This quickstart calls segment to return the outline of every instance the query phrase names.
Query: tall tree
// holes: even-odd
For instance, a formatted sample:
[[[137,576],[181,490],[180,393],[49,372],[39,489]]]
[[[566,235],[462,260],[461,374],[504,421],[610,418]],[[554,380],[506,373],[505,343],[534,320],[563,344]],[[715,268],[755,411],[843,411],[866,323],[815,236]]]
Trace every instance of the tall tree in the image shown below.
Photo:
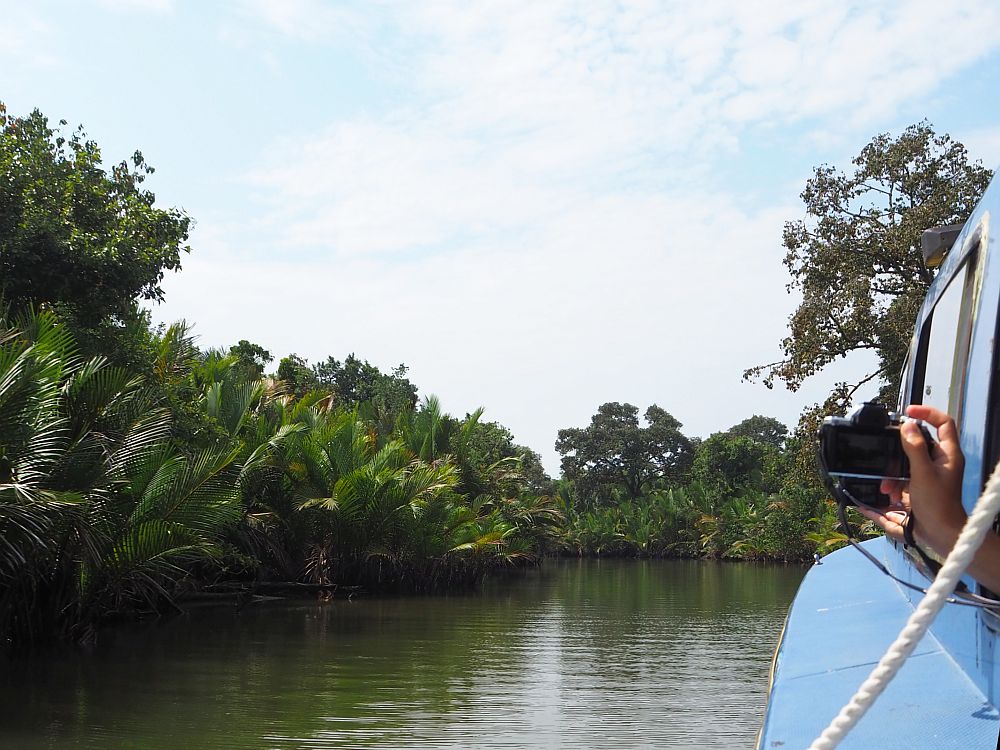
[[[66,135],[37,110],[25,117],[10,117],[0,102],[0,293],[11,304],[33,303],[56,307],[85,329],[93,329],[110,319],[125,323],[135,318],[134,301],[163,299],[160,283],[166,270],[179,270],[181,253],[189,250],[186,244],[191,221],[182,211],[154,207],[155,196],[142,185],[153,170],[139,152],[105,172],[101,165],[101,151],[80,127]]]
[[[408,369],[404,364],[400,364],[389,374],[382,373],[378,367],[358,358],[353,353],[348,355],[342,363],[331,356],[325,361],[312,366],[313,371],[319,386],[331,390],[339,404],[351,405],[366,401],[381,401],[392,405],[397,412],[403,408],[416,406],[417,400],[417,388],[406,377]]]
[[[237,358],[236,367],[247,379],[254,380],[262,378],[266,366],[274,360],[270,352],[259,345],[244,339],[229,348],[228,354]]]
[[[717,497],[725,499],[749,491],[768,493],[776,492],[780,485],[780,450],[771,443],[759,441],[751,437],[727,433],[715,433],[697,445],[691,472],[692,476]]]
[[[622,490],[632,499],[640,497],[646,484],[655,479],[673,480],[679,478],[690,465],[692,454],[691,441],[681,433],[681,423],[658,405],[649,406],[644,415],[647,426],[640,426],[637,406],[612,402],[601,405],[587,428],[560,429],[555,448],[562,456],[562,469],[565,477],[574,481],[579,492],[589,499],[607,497],[614,488]]]
[[[774,418],[757,415],[753,415],[729,429],[726,434],[736,437],[747,437],[755,441],[773,446],[779,450],[783,448],[788,432],[787,426]]]
[[[781,344],[783,359],[746,370],[744,378],[762,377],[769,388],[777,377],[792,390],[830,363],[854,352],[869,351],[877,356],[877,366],[858,382],[839,384],[831,402],[843,406],[861,385],[874,380],[882,385],[884,398],[898,391],[898,379],[912,332],[915,315],[934,274],[923,262],[920,247],[921,232],[933,226],[965,222],[993,175],[978,162],[970,162],[965,147],[946,134],[938,136],[926,120],[906,128],[897,138],[880,133],[853,160],[854,170],[848,174],[828,165],[816,167],[801,196],[806,206],[806,218],[784,224],[785,264],[793,277],[788,289],[802,293],[801,303],[789,320],[789,333]]]
[[[285,383],[289,391],[297,397],[301,397],[318,386],[318,382],[315,373],[308,365],[307,360],[294,353],[281,359],[275,376]]]
[[[484,422],[476,420],[469,431],[460,457],[466,461],[480,474],[486,473],[490,467],[504,461],[517,460],[517,475],[528,491],[535,494],[550,495],[554,493],[554,485],[551,478],[546,474],[539,455],[527,447],[516,444],[511,430],[496,422]]]

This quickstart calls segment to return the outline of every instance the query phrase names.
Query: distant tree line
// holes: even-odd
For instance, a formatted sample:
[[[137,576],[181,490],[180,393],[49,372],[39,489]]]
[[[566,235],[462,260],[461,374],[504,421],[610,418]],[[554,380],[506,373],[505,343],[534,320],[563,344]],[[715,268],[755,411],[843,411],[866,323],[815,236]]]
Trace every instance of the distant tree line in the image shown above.
[[[645,410],[643,426],[636,406],[614,402],[602,405],[587,427],[560,430],[556,448],[563,455],[558,497],[566,520],[563,551],[583,555],[679,557],[718,557],[761,560],[794,561],[809,559],[817,547],[836,540],[832,510],[824,503],[825,493],[807,476],[804,482],[793,461],[798,449],[797,441],[788,437],[786,426],[776,419],[756,415],[703,440],[684,436],[681,423],[656,404]]]
[[[563,477],[551,480],[536,453],[516,443],[506,426],[482,420],[482,410],[457,418],[444,413],[434,396],[421,397],[404,364],[386,372],[354,354],[311,364],[294,353],[274,364],[272,353],[246,338],[223,350],[200,350],[185,323],[154,327],[139,302],[162,299],[163,274],[180,269],[192,220],[180,210],[159,208],[144,183],[153,172],[140,153],[105,170],[98,146],[79,128],[68,133],[38,112],[11,117],[0,103],[0,648],[13,649],[54,639],[89,640],[109,620],[175,611],[191,596],[231,596],[241,603],[260,593],[336,595],[345,589],[431,591],[475,584],[496,568],[536,564],[546,554],[694,556],[801,561],[844,540],[814,469],[813,433],[816,414],[841,408],[859,384],[840,384],[826,404],[808,410],[792,435],[775,419],[756,415],[702,440],[684,435],[680,422],[660,407],[602,404],[589,425],[558,431]],[[891,389],[916,302],[932,275],[915,260],[921,228],[966,216],[990,174],[966,159],[964,148],[920,123],[895,141],[880,135],[858,157],[854,176],[821,166],[803,193],[808,218],[785,226],[786,262],[803,297],[782,347],[785,358],[745,374],[797,385],[833,360],[862,348],[877,351],[880,367],[872,376]]]
[[[970,160],[964,146],[920,121],[894,137],[880,133],[861,149],[848,173],[830,165],[817,166],[801,195],[806,217],[785,223],[783,238],[791,289],[802,295],[776,361],[746,369],[744,379],[761,379],[769,387],[780,381],[792,391],[831,363],[862,351],[875,354],[876,368],[854,382],[837,383],[823,403],[806,407],[792,436],[775,420],[757,415],[702,441],[682,435],[678,421],[656,405],[646,410],[644,427],[634,405],[614,403],[602,405],[588,427],[560,430],[557,448],[563,456],[559,497],[567,522],[566,546],[583,554],[692,555],[795,560],[842,545],[846,538],[817,472],[815,435],[819,420],[826,414],[842,414],[868,383],[879,386],[879,399],[893,407],[917,311],[936,273],[923,262],[920,240],[925,228],[965,222],[989,183],[993,172]],[[859,518],[856,533],[865,535],[874,531]]]

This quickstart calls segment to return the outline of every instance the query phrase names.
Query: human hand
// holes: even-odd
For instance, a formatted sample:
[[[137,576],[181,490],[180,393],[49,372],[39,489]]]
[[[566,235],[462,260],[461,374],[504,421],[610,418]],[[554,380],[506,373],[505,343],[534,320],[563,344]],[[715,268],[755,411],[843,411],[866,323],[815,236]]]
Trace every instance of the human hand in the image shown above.
[[[940,410],[924,405],[910,405],[906,411],[908,417],[924,421],[937,429],[938,440],[929,453],[926,441],[918,425],[910,420],[900,426],[901,443],[910,463],[910,481],[883,480],[880,490],[890,497],[891,505],[884,513],[861,507],[862,514],[876,522],[893,538],[902,538],[907,512],[913,513],[917,520],[914,531],[917,539],[929,546],[940,555],[947,555],[967,518],[961,503],[961,489],[964,466],[964,459],[959,444],[957,428],[952,418]]]
[[[891,507],[882,509],[864,506],[856,506],[857,511],[867,518],[873,521],[882,528],[886,535],[898,540],[904,540],[905,529],[909,516],[909,511],[905,509],[895,509]]]

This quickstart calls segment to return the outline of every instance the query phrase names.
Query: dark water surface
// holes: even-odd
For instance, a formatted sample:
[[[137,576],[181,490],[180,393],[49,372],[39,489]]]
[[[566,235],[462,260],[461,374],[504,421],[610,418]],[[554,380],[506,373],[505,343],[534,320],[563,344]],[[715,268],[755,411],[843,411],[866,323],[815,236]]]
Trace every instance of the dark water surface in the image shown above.
[[[460,596],[250,605],[238,614],[228,606],[199,609],[168,622],[116,630],[90,653],[66,652],[0,665],[0,748],[164,748],[422,748],[565,747],[751,748],[764,706],[771,655],[790,601],[804,572],[803,568],[686,561],[551,561],[523,577],[489,581],[482,592]]]

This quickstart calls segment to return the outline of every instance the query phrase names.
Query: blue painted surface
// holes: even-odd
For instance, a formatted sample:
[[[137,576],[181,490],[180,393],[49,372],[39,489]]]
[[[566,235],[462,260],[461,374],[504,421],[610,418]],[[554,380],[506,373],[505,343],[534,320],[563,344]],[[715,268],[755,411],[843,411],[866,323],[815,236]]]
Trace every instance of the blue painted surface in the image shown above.
[[[897,635],[922,595],[899,586],[853,549],[847,548],[827,557],[807,575],[793,604],[776,663],[775,678],[759,747],[807,747],[854,693]],[[952,335],[956,344],[946,404],[939,393],[929,395],[932,404],[955,415],[966,460],[962,488],[962,504],[971,512],[1000,453],[1000,446],[987,445],[1000,413],[1000,359],[996,346],[1000,331],[1000,260],[992,214],[1000,215],[1000,178],[995,178],[942,263],[918,315],[897,409],[923,401],[923,366],[918,355],[931,330]],[[873,708],[841,746],[847,748],[998,748],[1000,681],[996,657],[1000,619],[970,607],[946,605],[926,637]],[[880,538],[866,543],[897,577],[922,587],[928,584],[903,546]],[[948,325],[948,314],[934,320],[935,307],[953,282],[964,284],[961,306],[968,316]],[[966,575],[965,584],[978,593],[993,596]]]
[[[778,652],[769,705],[759,747],[763,750],[778,748],[805,748],[817,737],[867,677],[897,635],[914,609],[901,587],[879,571],[855,549],[846,548],[826,557],[807,574],[791,609],[784,637]],[[879,700],[842,744],[841,748],[997,748],[1000,714],[934,635],[928,633]],[[893,547],[884,538],[865,542],[867,549],[883,559],[893,554]]]

